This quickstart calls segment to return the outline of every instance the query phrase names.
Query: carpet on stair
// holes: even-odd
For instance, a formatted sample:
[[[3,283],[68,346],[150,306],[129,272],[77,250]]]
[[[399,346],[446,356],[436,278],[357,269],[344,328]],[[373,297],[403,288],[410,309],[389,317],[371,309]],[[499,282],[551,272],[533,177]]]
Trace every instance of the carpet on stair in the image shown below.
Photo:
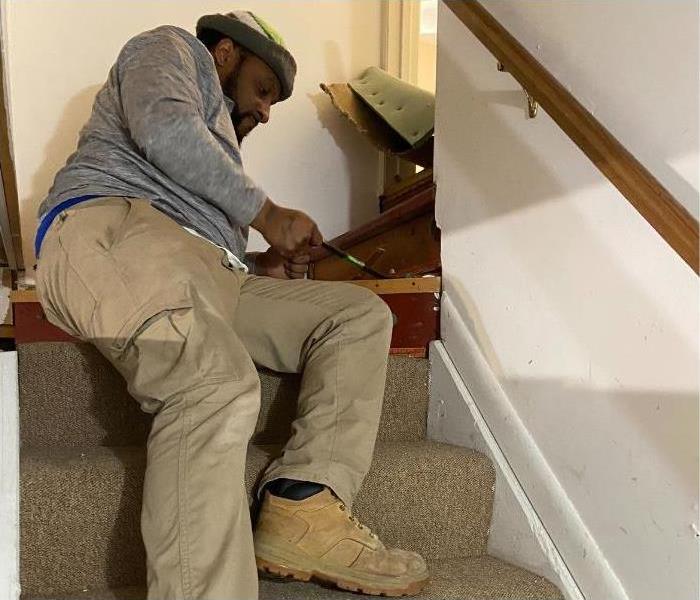
[[[562,596],[557,587],[545,578],[487,555],[476,557],[430,561],[431,581],[421,594],[411,597],[415,600],[562,600]],[[314,583],[307,583],[262,579],[260,583],[259,600],[368,600],[377,596],[368,596],[331,589]],[[21,600],[145,600],[146,594],[143,585],[117,589],[88,589],[65,595],[43,596],[22,595]]]
[[[79,588],[85,581],[102,587],[138,584],[144,581],[145,554],[140,536],[140,517],[145,451],[141,447],[118,448],[91,447],[83,450],[50,448],[29,449],[21,455],[20,518],[22,534],[20,542],[22,587],[33,592],[56,593]],[[387,544],[421,552],[428,559],[482,554],[485,550],[491,515],[495,473],[491,462],[480,453],[454,446],[425,442],[379,442],[376,447],[373,464],[352,508],[357,517],[380,535]],[[249,446],[246,481],[249,494],[268,463],[279,451],[279,446]]]
[[[122,446],[145,445],[153,416],[141,411],[137,402],[129,396],[123,378],[91,344],[70,342],[38,342],[19,345],[18,349],[20,406],[20,433],[22,446]],[[378,435],[380,441],[403,440],[419,440],[425,438],[428,397],[428,360],[393,355],[389,360],[383,410]],[[283,375],[262,369],[260,373],[261,385],[261,407],[253,442],[261,444],[284,443],[289,437],[296,409],[300,377],[296,375]]]

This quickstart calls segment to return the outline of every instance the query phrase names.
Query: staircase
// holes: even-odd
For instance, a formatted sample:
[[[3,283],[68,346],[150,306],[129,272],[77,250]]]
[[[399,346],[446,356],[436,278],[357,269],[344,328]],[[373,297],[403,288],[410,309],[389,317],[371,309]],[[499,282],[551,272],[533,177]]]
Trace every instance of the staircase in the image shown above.
[[[87,344],[69,342],[37,342],[18,345],[21,437],[20,534],[22,600],[87,598],[145,600],[145,556],[139,526],[146,440],[151,420],[129,396],[120,377],[98,352]],[[550,581],[485,554],[494,494],[495,471],[486,456],[463,448],[434,443],[425,439],[428,398],[428,365],[427,360],[394,356],[390,360],[383,412],[373,465],[354,506],[354,513],[388,544],[421,552],[431,563],[432,581],[418,599],[547,600],[563,597]],[[300,378],[261,371],[262,406],[255,434],[249,449],[246,483],[249,495],[266,465],[289,436]],[[316,585],[268,579],[260,581],[261,600],[321,599],[354,600],[365,597],[329,589]]]

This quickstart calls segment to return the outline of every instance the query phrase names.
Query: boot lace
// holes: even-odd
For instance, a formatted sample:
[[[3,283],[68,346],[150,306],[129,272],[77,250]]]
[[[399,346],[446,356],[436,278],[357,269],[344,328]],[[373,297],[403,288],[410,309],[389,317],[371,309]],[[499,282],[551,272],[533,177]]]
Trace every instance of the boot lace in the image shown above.
[[[344,512],[351,522],[360,530],[364,532],[367,532],[372,539],[378,540],[378,536],[373,532],[366,526],[361,523],[347,508],[343,503],[339,503],[339,509]]]

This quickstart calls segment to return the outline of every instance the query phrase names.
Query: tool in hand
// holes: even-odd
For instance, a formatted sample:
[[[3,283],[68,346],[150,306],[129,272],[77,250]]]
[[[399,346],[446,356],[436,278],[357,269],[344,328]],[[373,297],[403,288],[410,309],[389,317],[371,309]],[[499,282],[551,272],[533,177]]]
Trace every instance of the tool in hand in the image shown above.
[[[364,262],[329,243],[325,241],[322,244],[324,248],[346,260],[358,268],[371,275],[374,277],[382,279],[387,279],[391,277],[379,272],[366,265]]]

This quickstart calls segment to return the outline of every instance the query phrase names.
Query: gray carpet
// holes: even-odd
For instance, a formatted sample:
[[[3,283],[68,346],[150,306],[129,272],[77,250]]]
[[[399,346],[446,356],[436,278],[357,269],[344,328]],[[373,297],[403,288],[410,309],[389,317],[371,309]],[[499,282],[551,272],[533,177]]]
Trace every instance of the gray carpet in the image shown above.
[[[75,590],[85,581],[103,587],[146,581],[143,574],[144,554],[139,534],[140,503],[146,451],[140,447],[94,448],[40,448],[23,450],[21,458],[20,515],[24,533],[21,537],[22,585],[56,593]],[[484,553],[491,514],[494,473],[491,463],[479,453],[452,446],[423,442],[378,442],[372,467],[355,502],[354,513],[388,544],[420,552],[427,558],[447,558],[454,555],[475,556]],[[280,448],[250,446],[246,477],[249,492],[267,464]]]
[[[412,598],[416,600],[560,600],[562,596],[557,588],[545,579],[529,572],[489,556],[462,558],[430,562],[431,581],[421,594]],[[262,579],[260,583],[260,600],[366,600],[377,597],[349,593],[320,586],[314,583],[302,583]],[[65,596],[21,596],[23,600],[145,600],[146,596],[144,586],[135,586],[126,588],[81,591]]]
[[[20,424],[22,444],[26,446],[119,446],[144,445],[150,428],[151,416],[141,411],[137,402],[129,396],[122,378],[93,346],[83,343],[41,343],[19,345],[18,349],[20,396]],[[428,396],[427,379],[427,361],[405,357],[390,357],[382,418],[378,440],[421,440],[425,435]],[[283,443],[288,437],[291,421],[295,413],[300,378],[295,375],[280,375],[263,369],[260,373],[262,388],[261,408],[253,444]]]
[[[20,525],[21,584],[24,598],[78,598],[135,600],[144,598],[145,558],[139,527],[145,448],[150,420],[127,393],[119,376],[95,350],[85,344],[39,343],[19,347],[21,440]],[[542,578],[485,555],[494,491],[494,471],[489,459],[474,451],[425,441],[428,383],[427,360],[391,357],[379,437],[372,467],[356,500],[354,512],[389,544],[422,552],[431,561],[433,580],[420,599],[542,600],[561,597],[555,586]],[[246,479],[249,496],[260,475],[288,435],[295,408],[299,382],[297,376],[284,376],[262,371],[261,376],[263,393],[262,407],[254,442],[249,448]],[[261,584],[261,599],[349,599],[362,597],[313,585],[264,580]]]

